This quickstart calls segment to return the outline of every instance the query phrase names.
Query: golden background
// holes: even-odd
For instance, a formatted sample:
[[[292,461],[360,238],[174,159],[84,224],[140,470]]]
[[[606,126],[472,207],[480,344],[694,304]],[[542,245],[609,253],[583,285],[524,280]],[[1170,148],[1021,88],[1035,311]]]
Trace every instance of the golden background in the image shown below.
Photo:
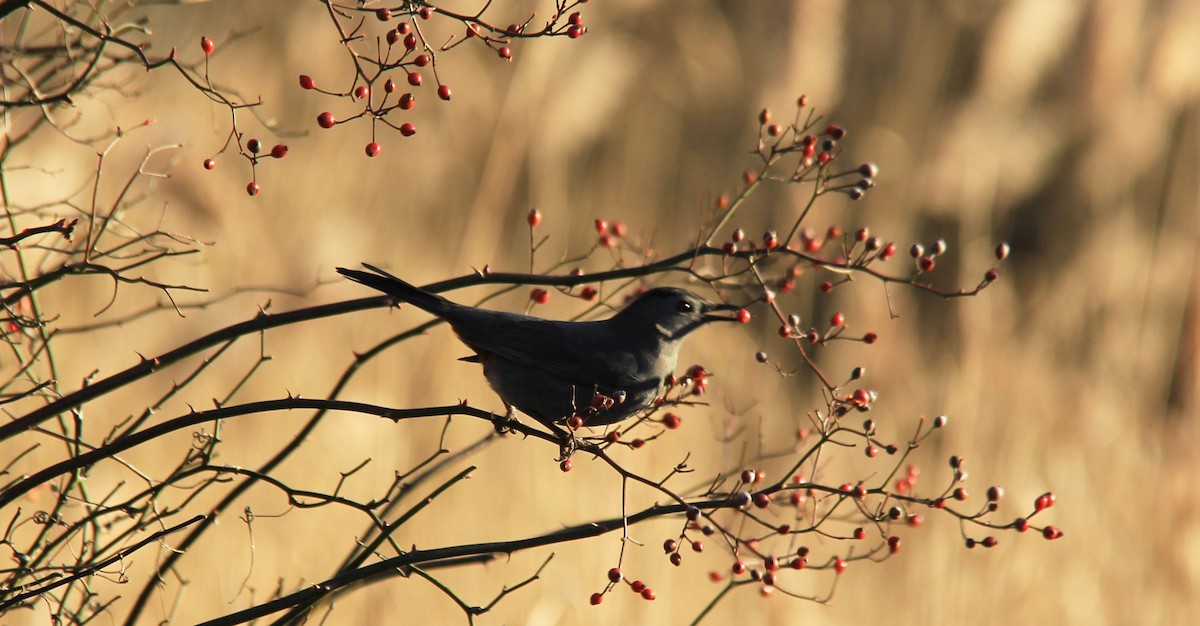
[[[929,513],[921,530],[903,529],[904,550],[883,564],[852,563],[827,606],[741,588],[716,608],[708,623],[1140,624],[1185,623],[1200,609],[1200,525],[1197,521],[1196,323],[1200,4],[1190,1],[1113,0],[710,2],[597,0],[584,6],[585,38],[519,41],[509,64],[476,44],[440,57],[438,76],[455,90],[448,104],[421,86],[411,139],[380,127],[381,156],[368,160],[369,125],[361,120],[326,132],[313,122],[321,110],[349,116],[355,105],[297,88],[299,73],[332,90],[347,90],[352,69],[320,2],[217,2],[150,6],[153,52],[198,60],[202,34],[219,43],[209,69],[216,82],[265,105],[238,118],[248,135],[291,146],[288,158],[259,165],[260,197],[247,198],[248,166],[226,154],[212,173],[199,166],[223,144],[229,117],[168,71],[129,75],[135,88],[80,104],[90,125],[127,128],[154,119],[119,143],[101,193],[108,199],[148,146],[179,143],[133,220],[214,242],[202,254],[157,265],[151,275],[228,294],[236,288],[282,288],[237,295],[179,318],[169,313],[88,335],[65,335],[56,348],[64,389],[74,389],[96,368],[102,376],[248,317],[269,300],[271,313],[369,295],[332,270],[371,261],[419,285],[476,269],[528,270],[527,210],[536,206],[545,216],[538,269],[592,246],[594,217],[625,221],[633,237],[667,253],[687,248],[709,221],[714,197],[738,190],[743,170],[758,168],[752,150],[761,107],[786,120],[799,94],[848,131],[842,163],[876,162],[878,186],[857,204],[835,195],[820,201],[808,221],[814,228],[863,226],[901,246],[945,237],[951,247],[935,274],[940,285],[971,287],[989,266],[996,241],[1014,246],[998,282],[974,299],[942,300],[892,286],[893,321],[880,285],[864,279],[823,296],[812,272],[781,303],[807,319],[843,309],[853,329],[879,332],[876,346],[845,344],[825,350],[821,365],[838,374],[862,364],[880,398],[871,414],[883,434],[900,443],[922,415],[948,414],[951,424],[913,456],[929,492],[947,480],[949,454],[966,456],[975,503],[990,483],[1006,486],[1000,519],[1026,514],[1038,493],[1053,490],[1059,503],[1042,517],[1067,533],[1057,542],[1003,531],[997,548],[966,550],[953,520]],[[730,556],[713,548],[672,568],[658,547],[680,527],[673,518],[635,526],[622,569],[656,589],[654,603],[617,588],[599,608],[587,605],[620,552],[620,534],[514,554],[488,565],[436,573],[466,601],[478,605],[528,576],[553,552],[541,579],[502,600],[480,624],[687,623],[719,589],[707,572],[729,570]],[[142,623],[154,623],[175,609],[174,624],[216,617],[329,575],[365,527],[361,516],[332,509],[287,511],[280,493],[261,486],[245,502],[256,514],[252,537],[231,510],[182,563],[181,576],[151,601]],[[819,400],[809,375],[781,378],[753,361],[757,349],[795,365],[760,306],[751,325],[706,328],[685,347],[680,367],[698,361],[717,374],[704,407],[686,410],[684,429],[621,459],[650,477],[662,476],[689,452],[693,484],[759,450],[779,450]],[[579,456],[571,473],[560,473],[552,445],[510,437],[447,469],[478,468],[399,532],[399,544],[426,547],[521,538],[621,513],[621,484],[612,470]],[[437,448],[441,420],[395,424],[364,415],[332,414],[278,475],[297,486],[332,491],[340,473],[372,458],[345,486],[347,495],[368,499]],[[268,333],[262,343],[271,358],[236,398],[324,397],[357,351],[428,317],[409,308],[341,316]],[[485,409],[501,407],[448,329],[440,327],[368,363],[341,397],[399,407],[447,405],[464,398]],[[462,611],[426,581],[397,578],[340,597],[325,623],[462,623]],[[96,147],[46,135],[12,158],[51,170],[13,174],[20,201],[60,196],[95,172]],[[254,468],[288,440],[307,412],[242,417],[223,424],[220,462]],[[253,364],[261,344],[249,337],[159,415],[173,416],[225,394]],[[64,328],[86,325],[111,296],[111,282],[96,277],[46,289],[42,306]],[[788,230],[808,190],[774,183],[759,191],[733,222],[755,237],[767,228]],[[196,366],[194,360],[84,408],[95,438]],[[147,471],[175,463],[191,440],[186,433],[122,456]],[[94,580],[97,591],[133,598],[154,557],[147,549],[127,563],[130,585]],[[123,286],[109,319],[162,299],[153,289]],[[888,471],[849,450],[832,484]],[[446,444],[458,449],[489,432],[487,423],[457,417]],[[547,2],[497,3],[486,14],[502,25],[548,6]],[[802,593],[825,594],[832,575],[806,571],[780,583]],[[537,314],[565,318],[584,311],[583,303],[557,293]],[[112,463],[87,478],[97,491],[131,477]],[[744,447],[717,441],[730,418],[747,431]],[[60,447],[45,445],[18,468],[28,471],[56,458]],[[38,610],[4,615],[3,623],[48,623]],[[525,292],[520,289],[488,306],[521,311]],[[654,501],[654,493],[632,487],[630,510]],[[612,264],[602,250],[585,265],[593,271]],[[489,292],[479,288],[450,296],[469,303]]]

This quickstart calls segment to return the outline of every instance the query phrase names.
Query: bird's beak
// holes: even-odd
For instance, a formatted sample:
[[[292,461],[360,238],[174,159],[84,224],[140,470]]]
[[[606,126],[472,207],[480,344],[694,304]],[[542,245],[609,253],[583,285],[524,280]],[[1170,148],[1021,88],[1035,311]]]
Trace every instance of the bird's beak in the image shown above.
[[[714,321],[726,321],[737,322],[742,321],[739,314],[743,308],[739,306],[730,304],[719,304],[705,303],[701,317],[705,322]]]

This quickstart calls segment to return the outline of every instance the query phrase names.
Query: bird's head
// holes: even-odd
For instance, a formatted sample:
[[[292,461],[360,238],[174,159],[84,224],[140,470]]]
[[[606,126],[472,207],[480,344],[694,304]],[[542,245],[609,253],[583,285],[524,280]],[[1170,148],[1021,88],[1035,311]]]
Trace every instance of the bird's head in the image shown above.
[[[692,331],[711,321],[740,321],[735,313],[741,307],[727,304],[714,304],[684,289],[664,287],[648,290],[613,317],[614,322],[639,331],[653,331],[668,341],[681,339]]]

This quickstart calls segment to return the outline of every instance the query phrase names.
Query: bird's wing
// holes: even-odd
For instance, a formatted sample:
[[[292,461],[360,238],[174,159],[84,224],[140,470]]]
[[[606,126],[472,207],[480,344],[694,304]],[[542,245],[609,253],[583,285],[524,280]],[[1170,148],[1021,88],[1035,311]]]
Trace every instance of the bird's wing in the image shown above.
[[[474,323],[462,324],[451,322],[460,339],[477,352],[493,355],[530,367],[540,369],[565,382],[590,385],[599,384],[603,386],[618,384],[620,372],[630,366],[621,367],[619,353],[611,350],[612,342],[603,340],[608,327],[597,323],[586,323],[589,332],[581,333],[579,323],[559,322],[509,314],[482,315],[487,320],[476,319]],[[579,336],[587,336],[589,345],[580,345]],[[607,349],[597,350],[597,345],[606,345]]]

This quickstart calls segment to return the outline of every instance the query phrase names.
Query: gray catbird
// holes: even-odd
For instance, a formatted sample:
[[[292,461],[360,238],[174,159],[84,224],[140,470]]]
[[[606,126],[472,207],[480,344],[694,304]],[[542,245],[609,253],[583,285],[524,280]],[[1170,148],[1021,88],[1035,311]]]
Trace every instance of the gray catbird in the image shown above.
[[[422,309],[448,322],[461,341],[477,353],[466,360],[482,363],[485,378],[505,404],[510,416],[514,407],[565,437],[561,425],[577,414],[589,427],[621,421],[650,406],[665,390],[666,381],[675,369],[681,342],[687,334],[709,321],[736,321],[738,316],[715,315],[720,311],[735,311],[737,306],[711,303],[685,290],[676,288],[652,288],[608,320],[580,322],[555,321],[461,305],[416,287],[380,269],[364,264],[373,273],[337,267],[338,273]]]

